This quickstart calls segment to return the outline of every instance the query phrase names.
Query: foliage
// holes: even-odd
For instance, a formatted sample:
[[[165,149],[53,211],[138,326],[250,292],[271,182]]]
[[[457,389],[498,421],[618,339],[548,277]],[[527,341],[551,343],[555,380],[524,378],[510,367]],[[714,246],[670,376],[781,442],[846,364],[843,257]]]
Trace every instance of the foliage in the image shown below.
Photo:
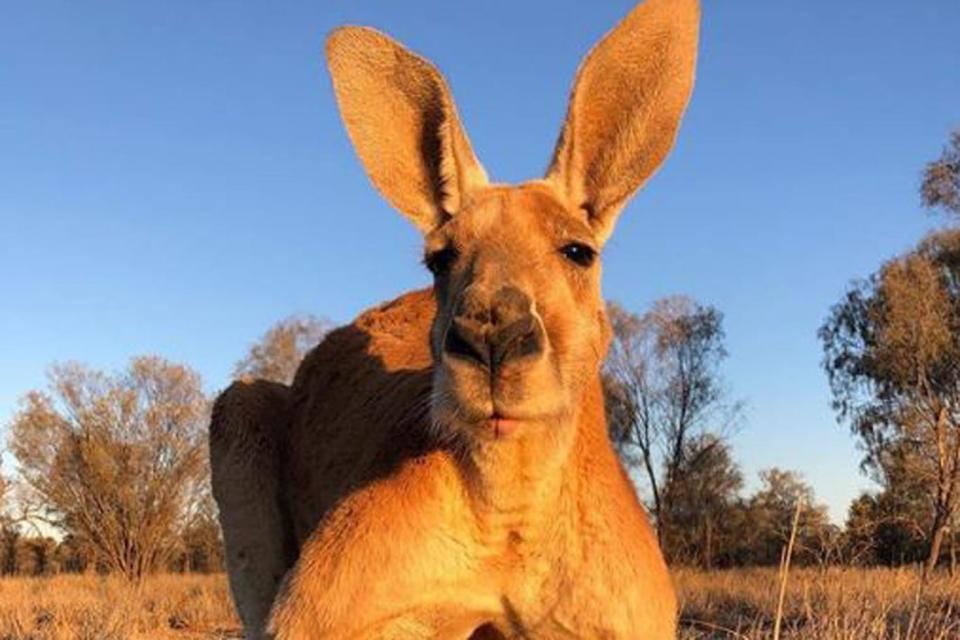
[[[925,503],[912,500],[893,490],[884,490],[877,493],[863,493],[850,504],[845,528],[850,561],[858,564],[896,566],[922,561],[928,552],[926,537],[930,527],[928,510]]]
[[[206,478],[205,443],[208,402],[202,391],[199,376],[187,367],[155,357],[134,357],[127,370],[112,376],[75,363],[51,369],[49,392],[28,392],[11,424],[9,447],[19,463],[19,476],[29,489],[28,497],[38,508],[34,515],[89,545],[98,561],[134,580],[162,565],[178,545],[179,538],[193,514],[196,501],[202,498]]]
[[[170,570],[185,572],[212,573],[224,570],[225,562],[223,544],[220,527],[217,521],[215,504],[208,490],[194,516],[182,532],[178,553],[173,558],[169,565]]]
[[[305,355],[318,344],[331,328],[331,322],[312,315],[296,315],[278,321],[256,343],[251,346],[246,356],[234,366],[234,377],[238,379],[246,378],[261,379],[290,384],[293,380],[300,363]]]
[[[960,499],[960,230],[948,230],[930,235],[913,251],[886,263],[875,275],[854,285],[820,329],[825,354],[824,361],[839,418],[848,422],[865,450],[864,465],[879,482],[889,487],[896,477],[907,477],[924,491],[931,512],[929,537],[931,541],[928,569],[939,559],[940,545]]]
[[[948,145],[944,148],[939,158],[927,164],[923,173],[921,188],[921,196],[924,206],[933,209],[939,209],[945,213],[960,215],[960,128],[952,132]]]
[[[796,542],[795,561],[801,564],[817,562],[825,550],[823,545],[830,542],[830,529],[826,506],[817,503],[813,489],[795,472],[774,467],[760,472],[761,488],[748,500],[749,530],[743,532],[751,555],[749,564],[762,565],[779,565],[782,550],[790,536],[790,532],[798,500],[801,508]]]
[[[625,462],[642,469],[652,500],[651,506],[661,544],[671,557],[674,511],[679,518],[697,509],[690,504],[693,485],[684,476],[690,473],[704,473],[699,457],[708,455],[732,427],[739,413],[739,406],[728,402],[718,368],[727,354],[723,346],[722,315],[714,308],[701,305],[686,297],[672,297],[657,301],[649,311],[641,316],[628,311],[616,303],[608,304],[608,313],[613,330],[613,339],[603,375],[609,432]]]
[[[675,562],[694,564],[709,568],[718,563],[722,565],[730,563],[730,550],[736,545],[743,531],[737,526],[743,522],[735,513],[739,508],[739,493],[743,485],[743,479],[739,468],[732,458],[729,444],[714,434],[702,434],[687,443],[682,464],[663,493],[670,496],[668,519],[673,528],[671,555]]]

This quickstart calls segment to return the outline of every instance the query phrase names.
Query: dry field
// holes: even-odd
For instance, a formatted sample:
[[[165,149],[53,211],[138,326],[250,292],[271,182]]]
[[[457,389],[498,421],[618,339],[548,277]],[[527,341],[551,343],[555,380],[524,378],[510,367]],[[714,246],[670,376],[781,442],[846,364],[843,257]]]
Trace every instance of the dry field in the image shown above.
[[[223,576],[163,575],[150,578],[138,589],[132,589],[117,578],[66,575],[47,578],[12,578],[0,580],[0,640],[58,640],[62,639],[111,640],[142,638],[194,639],[238,638],[238,624]],[[830,569],[826,572],[803,570],[791,572],[784,612],[782,638],[818,640],[907,640],[943,640],[960,638],[960,579],[938,576],[928,588],[912,616],[917,600],[917,574],[911,570],[881,570]],[[776,570],[758,569],[706,573],[682,570],[675,573],[683,605],[681,639],[762,639],[771,638],[778,585]]]
[[[854,569],[832,568],[825,571],[808,569],[792,571],[789,577],[782,622],[781,638],[812,640],[937,640],[960,639],[960,579],[941,575],[934,577],[918,599],[919,575],[914,569]],[[682,570],[674,572],[682,604],[682,639],[740,639],[759,640],[772,637],[779,586],[777,569],[743,569],[708,573]]]
[[[111,640],[156,638],[189,640],[239,637],[239,623],[234,613],[224,575],[185,575],[170,574],[151,577],[138,589],[132,588],[120,578],[89,575],[62,575],[46,578],[7,578],[0,580],[0,640]]]

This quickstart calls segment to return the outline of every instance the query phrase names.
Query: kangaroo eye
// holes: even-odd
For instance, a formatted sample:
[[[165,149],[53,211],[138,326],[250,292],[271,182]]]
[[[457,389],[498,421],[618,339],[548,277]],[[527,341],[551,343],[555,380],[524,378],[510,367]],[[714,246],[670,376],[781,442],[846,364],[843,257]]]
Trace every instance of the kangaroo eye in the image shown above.
[[[428,269],[435,276],[440,276],[446,274],[451,268],[458,257],[458,253],[454,247],[448,247],[429,253],[425,256],[424,263]]]
[[[584,268],[591,266],[595,261],[597,254],[595,250],[589,246],[585,244],[577,242],[572,242],[562,247],[560,251],[565,258]]]

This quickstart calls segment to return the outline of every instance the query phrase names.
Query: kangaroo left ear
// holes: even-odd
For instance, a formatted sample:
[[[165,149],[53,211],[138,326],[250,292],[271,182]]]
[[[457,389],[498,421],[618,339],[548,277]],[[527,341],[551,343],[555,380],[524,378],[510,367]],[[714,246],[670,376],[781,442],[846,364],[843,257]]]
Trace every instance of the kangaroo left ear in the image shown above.
[[[612,232],[616,219],[626,202],[660,165],[672,146],[692,90],[697,50],[700,12],[698,0],[646,0],[631,11],[588,55],[577,73],[565,123],[546,177],[571,204],[584,210],[599,240],[604,243]]]
[[[326,46],[327,59],[340,112],[351,140],[373,184],[390,203],[426,234],[460,211],[473,188],[487,184],[486,174],[476,158],[458,117],[451,93],[441,74],[428,62],[379,31],[361,27],[341,27],[329,35]]]

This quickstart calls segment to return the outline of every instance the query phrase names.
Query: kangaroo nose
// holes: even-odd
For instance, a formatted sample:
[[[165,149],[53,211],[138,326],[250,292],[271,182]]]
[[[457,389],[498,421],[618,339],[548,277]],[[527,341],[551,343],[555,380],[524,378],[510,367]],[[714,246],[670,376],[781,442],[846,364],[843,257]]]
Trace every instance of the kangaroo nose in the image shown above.
[[[486,335],[482,328],[474,324],[455,317],[448,330],[444,343],[444,350],[447,355],[470,361],[485,367],[490,367],[491,355],[486,339]]]
[[[524,357],[537,355],[543,351],[544,333],[540,323],[531,312],[531,302],[528,296],[515,287],[503,287],[493,295],[488,305],[477,302],[474,296],[464,295],[457,308],[444,342],[444,350],[447,355],[470,361],[478,365],[495,370],[510,362]]]

